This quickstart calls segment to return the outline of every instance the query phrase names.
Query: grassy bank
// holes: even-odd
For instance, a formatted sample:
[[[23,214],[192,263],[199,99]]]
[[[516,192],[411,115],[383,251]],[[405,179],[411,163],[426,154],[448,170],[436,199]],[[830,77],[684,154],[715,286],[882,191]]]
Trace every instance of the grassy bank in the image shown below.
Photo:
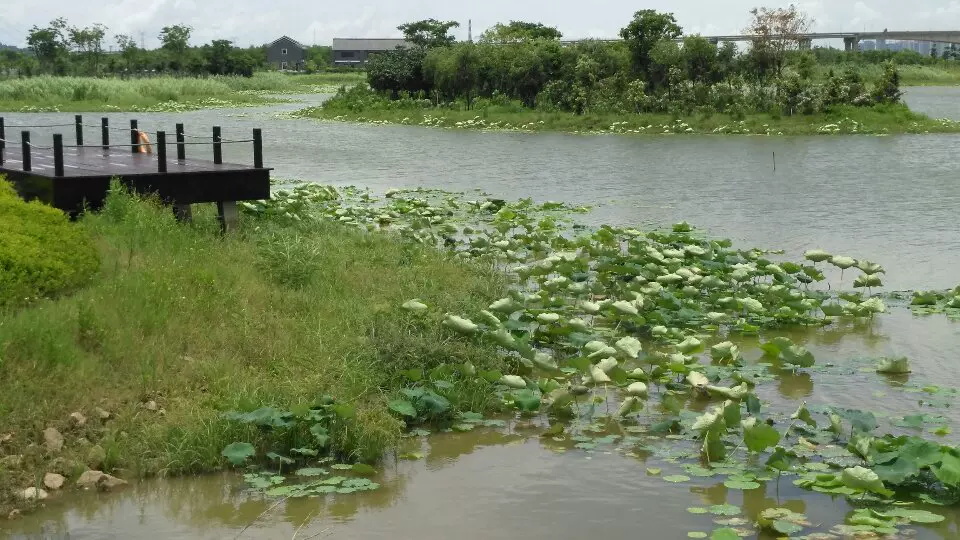
[[[665,114],[586,114],[580,115],[562,112],[546,112],[495,106],[472,110],[440,109],[393,109],[373,108],[356,111],[329,105],[300,110],[295,116],[358,123],[415,125],[457,129],[536,131],[551,131],[598,134],[726,134],[781,135],[845,134],[952,133],[960,132],[960,123],[931,118],[911,111],[904,105],[864,107],[840,106],[830,112],[810,115],[776,116],[768,114],[751,114],[738,118],[725,114],[699,115],[678,117]]]
[[[307,75],[292,75],[270,72],[248,77],[179,78],[166,76],[153,78],[128,80],[79,77],[40,77],[0,81],[0,111],[174,111],[256,105],[266,102],[265,94],[331,93],[343,85],[355,84],[363,79],[363,73],[326,73]]]
[[[406,382],[402,370],[431,368],[443,362],[497,368],[502,360],[492,347],[455,339],[432,317],[416,317],[400,307],[414,296],[442,312],[476,311],[502,295],[500,278],[476,265],[456,262],[439,252],[391,236],[367,234],[329,221],[303,228],[250,218],[238,234],[220,238],[212,211],[201,212],[192,227],[175,223],[169,211],[124,195],[111,195],[103,214],[84,217],[79,224],[95,239],[102,266],[93,283],[68,296],[0,314],[0,516],[19,504],[14,491],[40,484],[45,472],[55,471],[73,478],[86,467],[104,468],[128,479],[139,474],[202,472],[223,466],[222,448],[238,439],[286,452],[283,441],[272,440],[271,432],[223,419],[224,412],[270,406],[286,409],[313,404],[325,394],[350,407],[354,414],[330,425],[330,452],[344,459],[374,459],[398,440],[404,425],[386,406]],[[453,410],[483,409],[488,395],[462,383],[443,391]],[[56,427],[66,439],[62,452],[45,448],[42,430]],[[68,416],[80,411],[88,421],[81,427]],[[109,412],[111,418],[102,422],[97,407]]]

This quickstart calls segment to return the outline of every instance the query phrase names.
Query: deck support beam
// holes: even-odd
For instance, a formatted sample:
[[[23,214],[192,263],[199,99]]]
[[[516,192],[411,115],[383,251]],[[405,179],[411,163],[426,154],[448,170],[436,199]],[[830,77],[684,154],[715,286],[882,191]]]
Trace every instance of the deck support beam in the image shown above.
[[[221,231],[224,233],[234,232],[237,228],[239,223],[239,213],[236,201],[222,201],[217,203],[218,215],[218,219],[221,225]]]

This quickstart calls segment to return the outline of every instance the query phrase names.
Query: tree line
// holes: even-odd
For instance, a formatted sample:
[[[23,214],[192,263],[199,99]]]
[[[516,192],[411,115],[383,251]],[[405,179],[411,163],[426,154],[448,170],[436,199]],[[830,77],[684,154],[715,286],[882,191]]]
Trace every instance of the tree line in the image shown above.
[[[756,38],[742,51],[732,43],[717,44],[701,36],[684,36],[673,14],[647,10],[638,11],[620,32],[621,41],[585,41],[563,44],[560,30],[537,23],[518,21],[497,25],[482,34],[477,42],[457,42],[450,32],[458,23],[431,19],[398,26],[409,45],[371,57],[366,68],[371,89],[395,99],[407,98],[429,100],[435,106],[458,104],[469,109],[480,104],[516,102],[525,107],[578,113],[601,112],[739,113],[750,112],[817,113],[836,105],[868,105],[899,102],[899,79],[894,60],[917,60],[905,53],[863,55],[866,61],[887,62],[881,80],[865,82],[855,70],[832,71],[842,56],[818,50],[802,50],[802,35],[808,32],[813,21],[793,5],[786,8],[759,8],[750,12],[750,22],[745,31]],[[361,100],[363,88],[353,92]]]
[[[47,26],[32,26],[27,35],[28,52],[23,52],[11,47],[0,47],[0,73],[15,72],[20,76],[51,75],[98,76],[108,74],[135,74],[149,72],[194,75],[236,75],[251,76],[254,71],[267,68],[266,46],[239,48],[229,40],[219,38],[201,46],[190,46],[190,40],[193,30],[189,25],[180,24],[162,27],[157,37],[162,45],[157,49],[147,49],[139,45],[134,35],[117,34],[108,40],[108,28],[100,23],[84,27],[71,26],[63,17],[52,20]],[[309,47],[307,53],[307,66],[309,70],[319,70],[332,65],[333,56],[331,47]]]

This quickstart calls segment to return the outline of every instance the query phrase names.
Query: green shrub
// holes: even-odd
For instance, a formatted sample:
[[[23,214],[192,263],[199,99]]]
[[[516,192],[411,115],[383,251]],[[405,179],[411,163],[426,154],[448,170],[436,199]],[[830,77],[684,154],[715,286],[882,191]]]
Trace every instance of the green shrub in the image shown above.
[[[80,285],[91,278],[99,266],[98,254],[89,235],[77,225],[69,222],[65,214],[58,210],[37,202],[27,203],[20,199],[12,187],[4,178],[0,177],[0,246],[0,307],[12,306],[33,298],[48,296]]]

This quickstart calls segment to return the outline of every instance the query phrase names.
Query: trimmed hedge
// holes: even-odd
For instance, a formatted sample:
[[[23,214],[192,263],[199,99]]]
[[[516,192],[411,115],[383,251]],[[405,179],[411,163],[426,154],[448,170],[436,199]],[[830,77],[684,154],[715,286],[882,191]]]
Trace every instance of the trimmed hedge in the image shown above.
[[[99,268],[99,257],[90,235],[78,225],[70,222],[67,216],[59,210],[38,202],[23,202],[10,183],[0,176],[0,308],[22,304],[36,298],[50,296],[76,287],[88,281]]]

